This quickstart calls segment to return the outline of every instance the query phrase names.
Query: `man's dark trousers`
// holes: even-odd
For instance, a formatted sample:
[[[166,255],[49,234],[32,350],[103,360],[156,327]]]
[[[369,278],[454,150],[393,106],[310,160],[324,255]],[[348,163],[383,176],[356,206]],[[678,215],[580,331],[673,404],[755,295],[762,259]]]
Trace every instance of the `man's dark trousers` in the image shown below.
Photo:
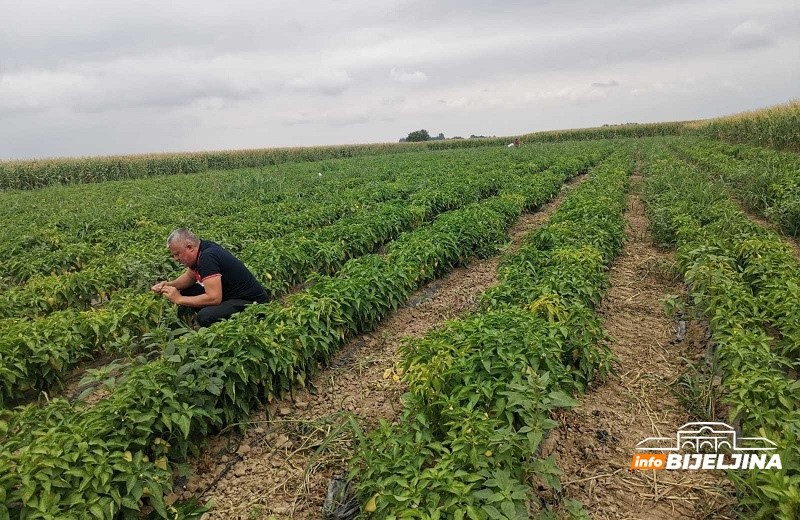
[[[237,299],[231,299],[229,300],[223,300],[219,305],[203,307],[197,310],[197,321],[201,327],[207,327],[212,324],[221,320],[226,319],[238,312],[244,310],[245,306],[253,303],[252,301]],[[184,296],[196,296],[205,294],[205,289],[201,284],[197,283],[188,288],[181,290],[180,294]],[[193,308],[188,308],[192,311],[196,310]]]

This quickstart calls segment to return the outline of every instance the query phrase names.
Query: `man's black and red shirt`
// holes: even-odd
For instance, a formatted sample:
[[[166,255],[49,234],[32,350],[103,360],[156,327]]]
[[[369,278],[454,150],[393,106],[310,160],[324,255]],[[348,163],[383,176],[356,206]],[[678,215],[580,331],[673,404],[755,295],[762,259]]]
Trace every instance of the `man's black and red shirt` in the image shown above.
[[[199,248],[198,258],[192,271],[197,282],[201,283],[210,278],[222,276],[222,301],[236,299],[262,303],[267,302],[267,294],[263,287],[241,261],[223,247],[212,241],[201,240]]]

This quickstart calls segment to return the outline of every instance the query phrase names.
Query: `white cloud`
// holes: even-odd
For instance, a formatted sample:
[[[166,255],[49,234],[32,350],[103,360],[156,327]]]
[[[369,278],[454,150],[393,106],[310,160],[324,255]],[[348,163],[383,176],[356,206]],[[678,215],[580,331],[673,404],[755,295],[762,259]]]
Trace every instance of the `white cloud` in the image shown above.
[[[763,47],[772,45],[773,41],[765,27],[756,21],[748,20],[737,25],[730,34],[734,48],[745,49]]]
[[[315,120],[311,113],[307,112],[298,112],[294,113],[290,113],[286,114],[281,118],[282,124],[286,126],[305,125],[309,124],[314,122]]]
[[[744,92],[745,90],[742,85],[735,81],[729,80],[724,80],[720,82],[720,86],[724,89],[730,90],[738,92]]]
[[[259,79],[260,72],[251,68],[247,59],[228,56],[205,60],[179,53],[154,56],[140,56],[104,62],[89,62],[71,67],[67,70],[23,70],[6,74],[0,80],[0,111],[28,110],[33,111],[52,110],[90,112],[100,112],[125,108],[168,108],[186,106],[203,99],[234,100],[248,99],[257,95],[266,84]]]
[[[615,80],[611,80],[607,82],[593,82],[590,86],[597,88],[611,88],[619,86],[619,83]]]
[[[402,83],[415,83],[417,84],[426,82],[428,78],[426,74],[420,71],[408,72],[399,69],[393,68],[390,71],[390,77],[395,81]]]
[[[283,113],[280,119],[283,126],[288,127],[303,125],[323,125],[329,127],[344,127],[354,125],[362,125],[370,122],[375,112],[372,111],[372,102],[368,103],[364,103],[361,107],[356,108],[350,107],[340,108],[335,105],[331,105],[327,107],[315,107],[308,110],[290,111]]]
[[[340,94],[347,90],[353,83],[353,79],[350,74],[343,70],[322,69],[312,71],[300,76],[295,77],[288,81],[287,85],[290,89],[300,91],[307,91],[332,96]]]
[[[50,71],[34,71],[22,74],[16,73],[6,74],[0,77],[0,114],[5,113],[23,111],[33,112],[56,108],[62,105],[65,97],[65,93],[85,91],[89,90],[91,82],[83,75],[74,73]]]

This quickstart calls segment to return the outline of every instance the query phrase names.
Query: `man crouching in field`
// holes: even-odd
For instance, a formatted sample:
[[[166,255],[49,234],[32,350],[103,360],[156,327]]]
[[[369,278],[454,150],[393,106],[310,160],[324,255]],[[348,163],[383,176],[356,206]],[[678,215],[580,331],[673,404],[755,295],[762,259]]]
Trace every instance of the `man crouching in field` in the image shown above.
[[[188,229],[181,228],[172,232],[167,241],[167,245],[174,259],[187,267],[187,271],[174,280],[158,282],[150,290],[163,295],[173,303],[198,310],[197,315],[198,323],[204,327],[230,316],[244,309],[246,305],[253,303],[263,303],[267,301],[267,295],[264,289],[242,262],[225,249],[214,242],[201,240]]]

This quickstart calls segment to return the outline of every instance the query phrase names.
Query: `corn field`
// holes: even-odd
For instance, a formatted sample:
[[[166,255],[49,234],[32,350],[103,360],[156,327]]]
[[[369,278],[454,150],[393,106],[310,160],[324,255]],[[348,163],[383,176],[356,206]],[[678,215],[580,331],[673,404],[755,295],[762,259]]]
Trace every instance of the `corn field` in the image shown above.
[[[709,120],[691,123],[686,126],[687,133],[695,132],[707,137],[737,143],[742,143],[800,153],[800,99],[788,103],[762,109]]]

